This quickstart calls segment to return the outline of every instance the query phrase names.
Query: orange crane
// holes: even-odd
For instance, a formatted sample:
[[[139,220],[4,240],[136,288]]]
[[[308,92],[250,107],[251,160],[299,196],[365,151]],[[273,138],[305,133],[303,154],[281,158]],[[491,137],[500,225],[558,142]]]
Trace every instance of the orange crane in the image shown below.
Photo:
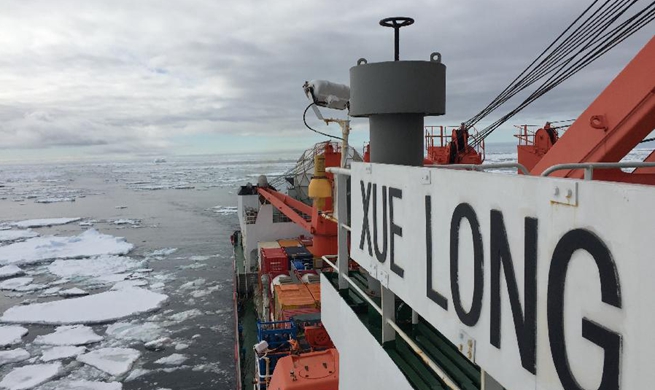
[[[292,221],[302,227],[313,235],[313,245],[307,249],[316,257],[337,253],[337,226],[333,219],[326,217],[332,207],[332,201],[333,175],[325,172],[325,166],[332,166],[338,167],[341,160],[341,150],[337,150],[328,142],[325,147],[323,153],[315,155],[315,173],[309,190],[312,197],[312,186],[319,185],[322,195],[314,200],[313,207],[271,188],[259,187],[257,190],[259,194]]]
[[[553,165],[566,163],[618,162],[655,129],[655,36],[646,45],[580,116],[548,151],[533,164],[519,151],[519,162],[527,166],[531,166],[530,173],[537,176]],[[624,172],[619,169],[603,169],[594,173],[594,179],[600,180],[650,184],[655,184],[655,174],[652,168],[640,168],[631,173]],[[555,172],[550,176],[576,178],[583,178],[583,170],[566,169]],[[649,162],[655,161],[655,154],[651,153],[644,161]]]

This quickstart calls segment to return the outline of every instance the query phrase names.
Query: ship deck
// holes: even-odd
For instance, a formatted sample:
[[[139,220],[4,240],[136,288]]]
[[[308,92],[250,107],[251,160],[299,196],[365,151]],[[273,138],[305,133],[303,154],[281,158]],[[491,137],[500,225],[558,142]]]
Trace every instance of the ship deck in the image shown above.
[[[480,371],[479,367],[464,357],[457,348],[443,335],[420,317],[418,324],[411,324],[411,309],[398,298],[396,302],[397,323],[404,332],[438,365],[464,390],[480,389]],[[398,337],[393,341],[386,343],[383,347],[407,378],[414,389],[448,389],[441,379],[420,359],[402,338]],[[376,339],[381,339],[381,315],[354,290],[350,288],[338,291],[342,298],[348,303],[364,325]],[[349,275],[362,290],[366,291],[366,278],[358,272],[351,271]],[[334,288],[338,290],[338,277],[336,273],[323,273]],[[371,298],[376,304],[380,306],[380,298]]]
[[[242,355],[241,357],[242,379],[243,389],[251,389],[254,379],[255,357],[253,347],[257,342],[257,316],[253,300],[248,298],[243,305],[243,313],[240,317],[240,323],[242,327],[243,340],[240,345]]]

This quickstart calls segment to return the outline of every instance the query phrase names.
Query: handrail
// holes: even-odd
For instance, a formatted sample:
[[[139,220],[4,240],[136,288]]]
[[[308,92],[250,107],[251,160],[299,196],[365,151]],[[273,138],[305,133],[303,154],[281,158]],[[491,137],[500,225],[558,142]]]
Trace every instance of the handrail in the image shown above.
[[[327,172],[339,175],[339,174],[349,176],[351,175],[351,170],[346,168],[332,167],[327,167],[326,170]]]
[[[578,163],[558,164],[550,167],[542,172],[541,176],[545,177],[556,171],[567,169],[571,170],[574,169],[585,169],[584,180],[592,180],[594,169],[604,169],[627,168],[655,167],[655,162],[594,162],[592,163]]]
[[[414,351],[418,355],[440,378],[450,389],[455,390],[460,390],[460,387],[435,363],[428,357],[423,351],[405,332],[401,330],[395,322],[388,318],[386,322],[396,331],[396,332]]]
[[[380,307],[358,286],[357,286],[347,274],[341,272],[335,264],[328,260],[328,258],[336,258],[338,255],[326,255],[322,256],[322,260],[330,266],[336,271],[341,274],[344,279],[361,295],[363,299],[367,301],[367,303],[373,307],[380,315],[382,315],[382,311]]]
[[[392,319],[387,319],[386,323],[390,325],[395,331],[410,347],[433,372],[452,390],[460,390],[460,388],[437,364],[433,362],[419,346],[403,331],[398,326]],[[367,303],[373,307],[379,314],[383,316],[381,308],[365,293],[355,284],[349,276],[341,272],[335,264],[328,260],[328,258],[336,258],[338,255],[326,255],[321,258],[325,262],[340,274],[362,297]]]
[[[513,168],[519,169],[526,175],[530,175],[529,170],[523,165],[519,163],[495,163],[491,164],[462,164],[440,165],[427,165],[424,167],[430,168],[453,169],[468,169],[478,171],[484,171],[488,169]]]

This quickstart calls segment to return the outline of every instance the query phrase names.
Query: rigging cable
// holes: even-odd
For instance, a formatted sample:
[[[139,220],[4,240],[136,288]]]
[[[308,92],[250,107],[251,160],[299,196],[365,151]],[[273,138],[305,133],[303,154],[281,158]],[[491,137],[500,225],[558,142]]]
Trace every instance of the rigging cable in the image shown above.
[[[478,136],[472,139],[471,146],[477,146],[493,131],[528,105],[594,61],[615,46],[655,19],[655,1],[649,5],[609,31],[599,36],[595,36],[593,40],[587,43],[572,56],[565,61],[559,68],[557,72],[552,74],[546,81],[516,108],[480,132]],[[614,21],[621,15],[615,15],[612,21]],[[575,58],[583,54],[579,60]],[[629,6],[635,2],[633,1]]]
[[[315,103],[314,104],[313,102],[308,105],[304,111],[303,116],[303,121],[306,127],[310,130],[314,132],[334,139],[343,140],[341,137],[335,136],[322,132],[311,127],[307,124],[306,118],[306,114],[307,112]]]
[[[607,0],[584,21],[549,54],[537,65],[521,79],[517,82],[520,76],[526,73],[559,39],[579,21],[581,17],[591,9],[599,1],[596,0],[575,20],[529,66],[500,94],[485,109],[469,120],[467,124],[473,125],[518,93],[549,73],[555,68],[561,67],[562,60],[585,41],[596,36],[638,0],[621,0],[622,3],[617,2],[607,9],[603,9],[611,0]]]
[[[595,0],[592,4],[569,25],[550,45],[539,54],[535,60],[531,63],[486,107],[479,113],[467,121],[465,123],[467,129],[473,126],[481,119],[490,113],[503,103],[499,101],[509,94],[514,95],[512,92],[517,86],[515,84],[536,62],[546,54],[549,49],[568,31],[578,22],[582,16],[599,1]]]

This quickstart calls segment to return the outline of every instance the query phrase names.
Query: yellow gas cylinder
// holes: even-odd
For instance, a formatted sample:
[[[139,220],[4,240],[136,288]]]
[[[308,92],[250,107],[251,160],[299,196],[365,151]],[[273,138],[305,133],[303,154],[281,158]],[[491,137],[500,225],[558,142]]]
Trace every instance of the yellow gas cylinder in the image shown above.
[[[322,155],[316,155],[314,159],[314,175],[308,187],[308,194],[310,198],[314,199],[314,204],[320,209],[324,208],[326,198],[331,198],[332,194],[332,188],[330,183],[325,174],[325,157]]]

